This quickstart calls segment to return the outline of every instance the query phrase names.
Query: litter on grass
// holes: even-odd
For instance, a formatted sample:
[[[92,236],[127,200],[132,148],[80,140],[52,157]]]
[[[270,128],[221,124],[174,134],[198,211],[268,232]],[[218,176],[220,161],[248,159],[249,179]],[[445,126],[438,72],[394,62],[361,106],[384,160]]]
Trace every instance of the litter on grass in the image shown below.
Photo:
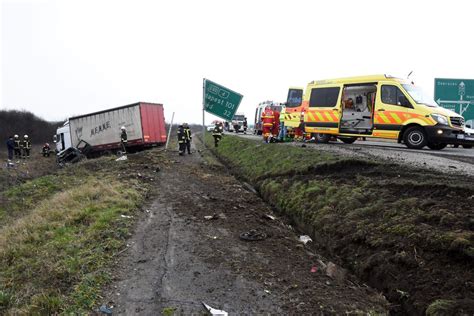
[[[312,242],[312,240],[309,236],[305,235],[301,235],[299,238],[299,241],[305,244],[309,242]]]

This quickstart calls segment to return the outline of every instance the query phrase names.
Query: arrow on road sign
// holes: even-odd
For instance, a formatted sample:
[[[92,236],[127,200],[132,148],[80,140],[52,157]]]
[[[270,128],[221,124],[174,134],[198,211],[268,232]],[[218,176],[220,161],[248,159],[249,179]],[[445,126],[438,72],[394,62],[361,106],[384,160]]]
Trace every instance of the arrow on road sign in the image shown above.
[[[470,104],[474,104],[474,102],[472,101],[464,101],[462,100],[458,101],[454,101],[442,100],[439,98],[436,102],[440,105],[442,104],[440,103],[447,104],[458,104],[460,105],[460,109],[459,114],[462,116],[467,109],[468,109]],[[464,108],[463,106],[464,104]]]

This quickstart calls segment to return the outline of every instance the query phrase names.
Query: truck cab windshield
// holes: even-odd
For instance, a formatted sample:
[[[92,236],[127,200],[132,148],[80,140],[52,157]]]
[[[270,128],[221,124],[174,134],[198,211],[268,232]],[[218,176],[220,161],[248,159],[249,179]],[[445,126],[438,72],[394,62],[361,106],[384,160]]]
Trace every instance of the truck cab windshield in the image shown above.
[[[403,87],[417,104],[421,104],[425,105],[429,107],[438,107],[438,105],[432,98],[427,95],[419,88],[410,84],[402,84]]]
[[[244,115],[234,115],[233,120],[240,121],[244,121],[245,117]]]

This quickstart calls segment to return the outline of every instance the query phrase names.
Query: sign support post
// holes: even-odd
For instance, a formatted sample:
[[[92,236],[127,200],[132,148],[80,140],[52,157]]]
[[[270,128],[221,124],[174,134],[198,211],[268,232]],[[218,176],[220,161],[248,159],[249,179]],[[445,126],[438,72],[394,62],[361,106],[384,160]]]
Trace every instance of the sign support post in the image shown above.
[[[205,124],[205,86],[206,80],[207,79],[203,78],[203,91],[202,108],[202,139],[204,147],[206,147],[205,138],[206,131]]]
[[[174,113],[173,111],[172,116],[169,128],[168,135],[165,147],[165,150],[167,150],[168,146],[171,133],[171,128],[172,130],[173,123],[175,112]]]

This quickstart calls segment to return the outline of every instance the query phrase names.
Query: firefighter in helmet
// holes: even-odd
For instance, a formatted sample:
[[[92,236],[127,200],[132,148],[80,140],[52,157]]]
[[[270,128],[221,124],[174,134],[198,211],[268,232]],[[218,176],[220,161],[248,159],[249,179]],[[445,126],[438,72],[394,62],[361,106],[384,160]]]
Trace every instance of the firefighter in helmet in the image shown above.
[[[14,151],[15,157],[16,159],[20,159],[22,157],[21,144],[21,140],[20,140],[18,135],[14,135]]]
[[[186,139],[184,127],[183,125],[179,125],[178,127],[177,136],[178,137],[179,155],[182,156],[184,155],[186,146]]]
[[[121,145],[123,153],[126,154],[127,152],[126,148],[127,146],[128,138],[125,126],[122,126],[121,129],[121,135],[120,137],[121,141]]]
[[[23,157],[24,159],[29,158],[30,154],[31,146],[31,142],[28,136],[29,135],[24,135],[23,140],[22,139],[21,145],[23,153]]]
[[[270,106],[266,106],[264,111],[261,117],[262,123],[262,128],[263,140],[268,143],[271,139],[272,131],[274,124],[274,113]]]
[[[218,146],[219,141],[222,139],[223,126],[221,122],[217,122],[212,132],[212,136],[214,137],[214,141],[215,147],[219,147]]]
[[[191,142],[192,138],[191,131],[187,123],[183,123],[183,127],[185,136],[185,149],[186,149],[188,154],[191,154]]]
[[[42,153],[43,157],[49,157],[50,155],[50,147],[49,143],[45,143],[43,147],[42,148]]]

